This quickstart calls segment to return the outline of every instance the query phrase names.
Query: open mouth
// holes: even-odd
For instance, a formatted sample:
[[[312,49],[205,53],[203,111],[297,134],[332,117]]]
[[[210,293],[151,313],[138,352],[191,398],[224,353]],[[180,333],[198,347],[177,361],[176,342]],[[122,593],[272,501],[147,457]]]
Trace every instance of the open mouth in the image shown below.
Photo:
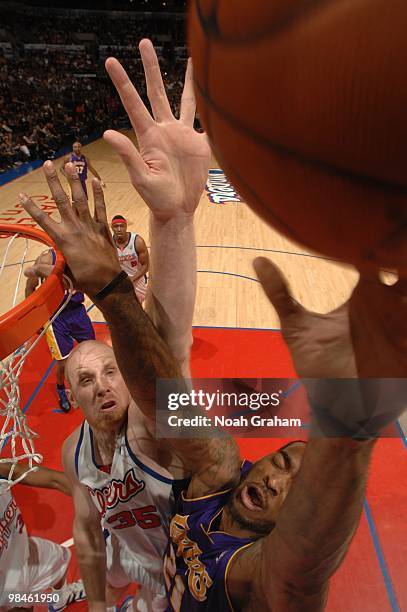
[[[112,400],[104,402],[101,406],[101,410],[103,411],[107,411],[112,410],[115,406],[115,402]]]
[[[258,486],[253,484],[248,484],[250,485],[245,485],[241,492],[240,497],[243,504],[247,509],[251,510],[256,511],[264,509],[265,505],[265,499],[262,491]]]

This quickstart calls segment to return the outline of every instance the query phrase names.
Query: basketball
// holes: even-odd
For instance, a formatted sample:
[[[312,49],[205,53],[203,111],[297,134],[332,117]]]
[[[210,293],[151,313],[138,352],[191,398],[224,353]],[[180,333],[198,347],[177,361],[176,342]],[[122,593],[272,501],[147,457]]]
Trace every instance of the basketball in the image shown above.
[[[234,186],[260,216],[290,238],[314,251],[363,267],[388,267],[407,274],[407,82],[405,69],[407,57],[407,5],[404,0],[341,0],[327,2],[304,0],[253,0],[246,2],[195,0],[191,5],[189,19],[189,44],[194,66],[195,89],[200,117],[212,143],[215,155]]]

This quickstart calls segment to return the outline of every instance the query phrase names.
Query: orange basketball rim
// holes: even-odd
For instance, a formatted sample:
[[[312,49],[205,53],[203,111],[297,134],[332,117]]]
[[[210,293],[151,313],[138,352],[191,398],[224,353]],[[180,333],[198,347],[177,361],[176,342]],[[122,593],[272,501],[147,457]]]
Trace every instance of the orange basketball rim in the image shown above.
[[[0,237],[4,238],[16,235],[34,240],[54,249],[56,254],[56,260],[53,271],[45,281],[34,293],[0,317],[0,359],[3,359],[12,353],[43,326],[46,321],[51,318],[62,302],[64,295],[63,273],[65,262],[61,253],[56,249],[55,245],[49,236],[41,230],[24,225],[0,223]]]

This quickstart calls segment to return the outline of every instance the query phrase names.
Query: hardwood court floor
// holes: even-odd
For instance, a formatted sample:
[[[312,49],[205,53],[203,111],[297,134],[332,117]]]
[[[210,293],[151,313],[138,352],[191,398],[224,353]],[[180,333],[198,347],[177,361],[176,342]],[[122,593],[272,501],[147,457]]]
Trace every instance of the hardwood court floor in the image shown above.
[[[356,275],[353,270],[311,254],[303,248],[290,242],[265,224],[243,203],[214,204],[203,194],[196,218],[196,239],[198,247],[198,292],[194,323],[198,325],[273,328],[278,327],[277,318],[255,279],[251,261],[258,255],[267,255],[283,269],[291,284],[294,296],[306,307],[326,312],[340,304],[349,294],[356,281]],[[107,185],[105,193],[109,217],[121,212],[129,220],[129,229],[138,232],[148,241],[148,209],[129,181],[126,171],[121,161],[103,141],[100,140],[84,148],[85,154],[89,156]],[[59,218],[52,201],[41,168],[0,188],[0,222],[31,222],[18,204],[18,192],[24,191],[30,194],[52,217]],[[7,279],[2,281],[0,312],[7,308],[6,297],[10,294],[14,276],[12,267]],[[36,245],[29,251],[29,258],[33,258],[42,248]],[[0,257],[4,249],[4,241],[0,241]],[[93,312],[92,317],[100,316]]]

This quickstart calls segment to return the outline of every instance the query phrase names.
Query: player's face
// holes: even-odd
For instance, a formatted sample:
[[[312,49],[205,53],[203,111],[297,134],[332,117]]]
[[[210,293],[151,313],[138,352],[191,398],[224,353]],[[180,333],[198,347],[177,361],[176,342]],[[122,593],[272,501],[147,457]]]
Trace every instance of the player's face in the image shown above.
[[[127,236],[127,224],[124,220],[123,222],[113,224],[112,227],[113,234],[115,239],[122,240],[126,238]]]
[[[101,430],[107,430],[124,422],[131,399],[128,390],[120,373],[111,347],[95,341],[89,341],[78,346],[69,358],[66,369],[66,374],[71,386],[71,392],[76,402],[81,408],[91,427]]]
[[[268,455],[255,463],[236,489],[229,503],[230,512],[234,520],[244,529],[252,531],[256,534],[263,535],[271,532],[275,524],[279,512],[291,486],[292,482],[299,470],[305,449],[305,443],[296,442],[274,453]]]
[[[81,152],[81,143],[77,142],[76,141],[73,145],[73,152],[76,154],[74,155],[80,156]]]

